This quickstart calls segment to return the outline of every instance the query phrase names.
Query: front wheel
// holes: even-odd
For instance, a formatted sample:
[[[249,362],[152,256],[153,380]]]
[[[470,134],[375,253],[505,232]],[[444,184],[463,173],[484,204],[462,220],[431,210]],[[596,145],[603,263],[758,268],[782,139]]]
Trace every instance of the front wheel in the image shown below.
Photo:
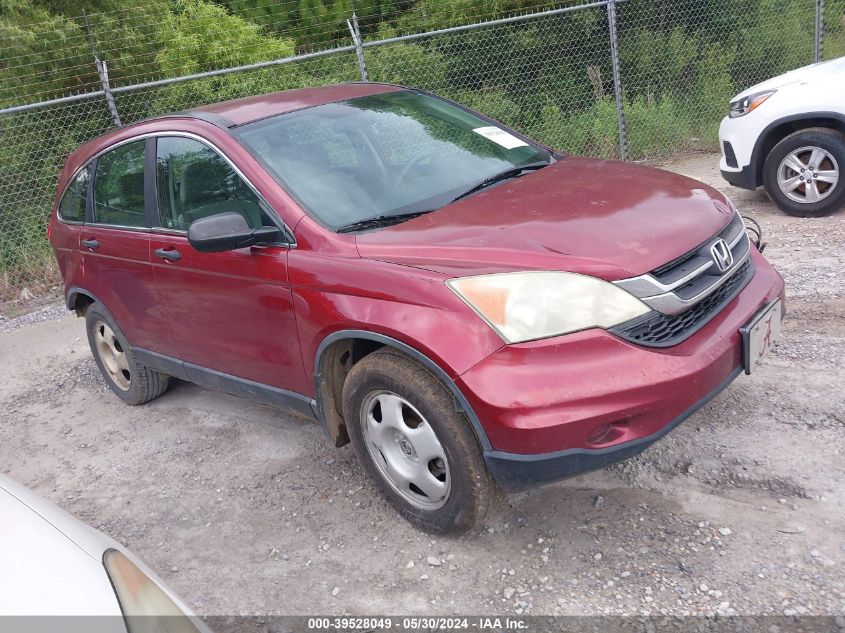
[[[780,141],[768,154],[763,171],[763,180],[766,191],[780,209],[790,215],[801,217],[818,217],[829,215],[845,204],[845,184],[840,182],[841,171],[845,166],[845,136],[834,130],[823,128],[813,128],[799,131]]]
[[[482,523],[495,496],[496,486],[487,472],[480,446],[466,419],[456,408],[452,395],[429,371],[412,360],[392,350],[380,350],[367,356],[352,368],[343,387],[344,415],[348,432],[358,459],[388,500],[404,518],[424,530],[436,533],[462,533]]]

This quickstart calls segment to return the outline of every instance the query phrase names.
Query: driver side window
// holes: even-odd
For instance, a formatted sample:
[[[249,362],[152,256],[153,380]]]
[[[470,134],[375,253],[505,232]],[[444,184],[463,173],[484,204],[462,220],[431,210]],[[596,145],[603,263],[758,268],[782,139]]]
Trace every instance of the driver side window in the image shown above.
[[[185,231],[194,220],[226,212],[236,212],[243,216],[251,228],[272,224],[261,209],[258,196],[235,171],[226,160],[210,147],[194,139],[179,137],[161,137],[157,139],[156,156],[156,177],[158,204],[161,227]]]

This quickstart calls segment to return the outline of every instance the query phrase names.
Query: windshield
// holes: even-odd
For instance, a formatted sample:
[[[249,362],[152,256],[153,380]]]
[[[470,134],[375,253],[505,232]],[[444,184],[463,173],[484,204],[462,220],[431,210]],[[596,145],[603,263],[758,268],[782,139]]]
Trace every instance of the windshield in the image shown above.
[[[335,230],[372,218],[413,215],[442,207],[485,180],[523,165],[535,165],[551,160],[548,152],[529,144],[490,122],[436,97],[409,91],[402,91],[363,97],[304,109],[241,126],[234,131],[244,145],[259,159],[278,182],[314,217],[324,225]]]

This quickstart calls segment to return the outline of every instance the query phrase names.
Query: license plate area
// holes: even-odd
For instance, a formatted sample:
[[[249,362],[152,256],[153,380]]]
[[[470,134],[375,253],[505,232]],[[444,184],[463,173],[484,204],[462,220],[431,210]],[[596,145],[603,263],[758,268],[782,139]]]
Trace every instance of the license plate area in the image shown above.
[[[778,299],[765,306],[744,326],[740,330],[743,347],[743,362],[745,373],[750,374],[756,369],[762,360],[769,352],[780,337],[782,313],[781,301]]]

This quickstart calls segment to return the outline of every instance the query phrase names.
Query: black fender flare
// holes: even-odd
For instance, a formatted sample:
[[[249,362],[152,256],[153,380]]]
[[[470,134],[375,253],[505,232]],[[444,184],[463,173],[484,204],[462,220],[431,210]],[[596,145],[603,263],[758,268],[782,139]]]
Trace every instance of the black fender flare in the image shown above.
[[[349,339],[364,339],[380,343],[398,350],[419,362],[436,376],[452,394],[459,410],[465,414],[470,423],[485,455],[493,449],[488,437],[479,419],[464,395],[460,390],[454,380],[449,377],[445,370],[420,351],[405,343],[389,336],[373,332],[361,330],[340,330],[326,336],[321,342],[315,354],[313,381],[315,388],[316,412],[319,420],[325,425],[324,407],[320,389],[320,363],[323,354],[330,345],[340,340]]]
[[[81,294],[89,297],[104,307],[105,305],[95,294],[83,288],[77,286],[73,286],[68,288],[65,295],[65,304],[68,310],[75,311],[74,305],[76,296]]]

